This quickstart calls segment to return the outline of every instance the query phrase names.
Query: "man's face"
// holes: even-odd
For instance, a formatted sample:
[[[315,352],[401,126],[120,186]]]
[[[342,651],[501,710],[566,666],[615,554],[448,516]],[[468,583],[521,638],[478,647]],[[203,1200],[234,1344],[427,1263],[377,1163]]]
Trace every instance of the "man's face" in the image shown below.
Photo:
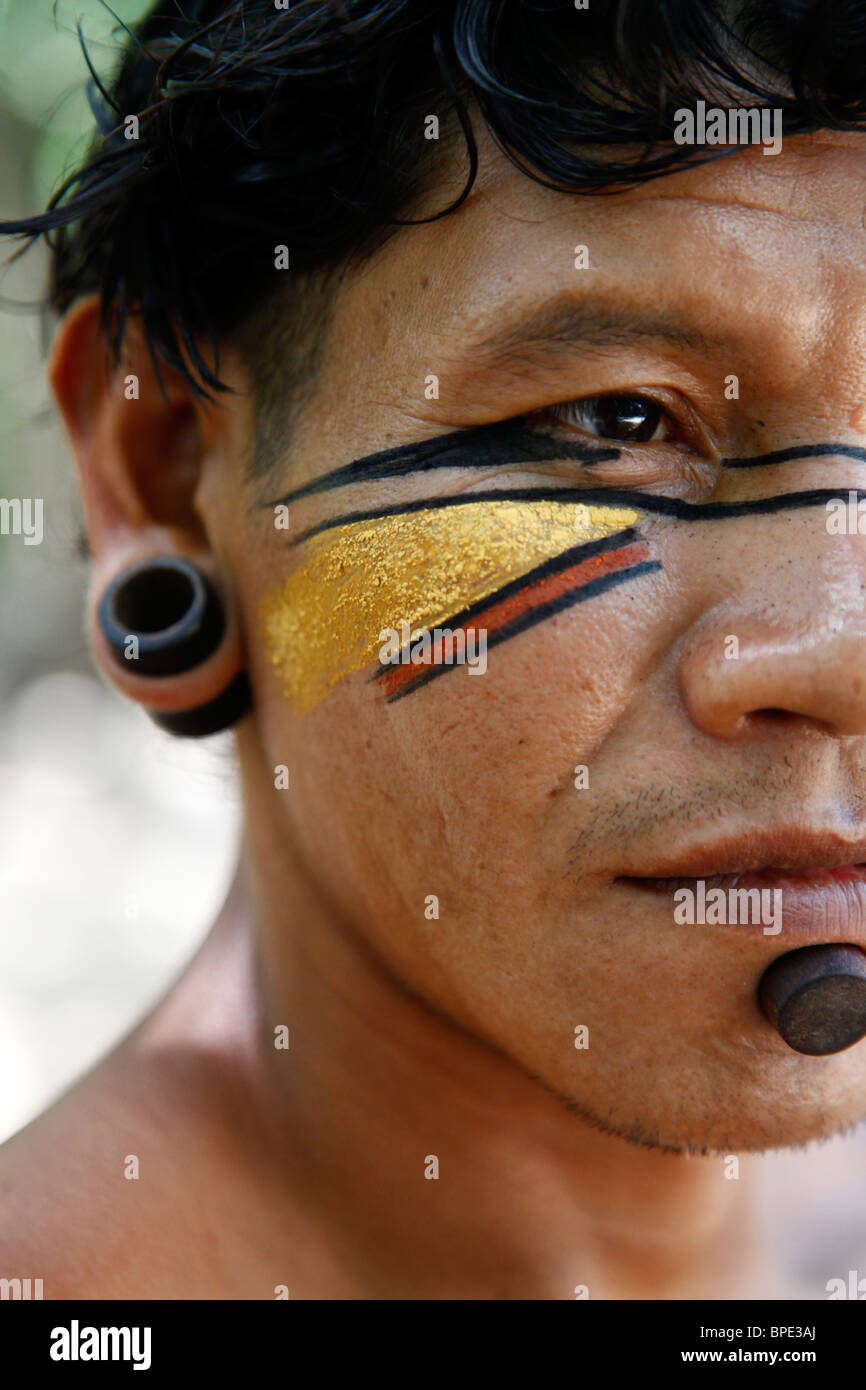
[[[274,506],[252,508],[237,465],[202,493],[202,507],[240,593],[265,771],[287,764],[291,787],[271,792],[267,811],[340,915],[414,991],[609,1129],[652,1143],[750,1149],[802,1141],[854,1122],[862,1114],[866,1047],[823,1058],[793,1053],[762,1017],[755,996],[762,970],[785,951],[819,940],[866,941],[863,886],[817,870],[745,881],[782,891],[782,932],[768,916],[747,926],[677,921],[674,891],[717,873],[802,866],[818,850],[838,864],[866,861],[866,538],[829,532],[826,498],[791,503],[789,494],[866,488],[866,256],[863,146],[851,136],[790,140],[778,159],[754,150],[614,196],[574,197],[539,188],[484,143],[477,191],[455,215],[399,233],[340,289],[324,368],[280,471],[256,499],[270,503],[361,458],[365,464],[289,501],[289,530],[274,525]],[[470,626],[487,633],[486,669],[380,666],[381,629]],[[470,436],[457,455],[419,454],[401,446],[524,416],[513,434]],[[856,446],[754,463],[742,461],[811,444]]]

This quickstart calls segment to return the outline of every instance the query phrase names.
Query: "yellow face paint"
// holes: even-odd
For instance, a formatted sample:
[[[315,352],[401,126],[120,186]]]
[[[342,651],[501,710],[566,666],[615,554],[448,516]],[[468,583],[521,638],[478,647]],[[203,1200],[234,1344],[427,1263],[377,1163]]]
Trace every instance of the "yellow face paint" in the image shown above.
[[[626,506],[594,506],[572,501],[502,499],[466,503],[341,524],[309,538],[303,563],[261,603],[261,624],[267,656],[280,675],[287,697],[300,715],[311,711],[346,674],[364,669],[378,657],[383,628],[398,629],[405,620],[413,631],[441,626],[470,605],[489,597],[504,585],[579,544],[607,537],[633,525],[642,514]]]

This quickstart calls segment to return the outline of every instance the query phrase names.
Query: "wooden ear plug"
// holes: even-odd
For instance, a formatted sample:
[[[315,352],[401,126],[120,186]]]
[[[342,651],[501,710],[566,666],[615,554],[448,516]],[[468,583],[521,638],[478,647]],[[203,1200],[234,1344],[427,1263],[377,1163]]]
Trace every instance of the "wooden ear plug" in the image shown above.
[[[866,1036],[866,952],[850,945],[823,944],[792,950],[779,957],[765,970],[758,987],[758,1000],[765,1015],[792,1049],[807,1055],[827,1055],[845,1050]]]

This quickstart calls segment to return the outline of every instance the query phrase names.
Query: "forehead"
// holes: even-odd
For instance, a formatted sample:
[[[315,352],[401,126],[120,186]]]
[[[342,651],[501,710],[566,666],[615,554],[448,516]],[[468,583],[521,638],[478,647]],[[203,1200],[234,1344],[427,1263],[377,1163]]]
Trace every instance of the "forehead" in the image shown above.
[[[456,213],[395,235],[359,280],[354,307],[377,319],[381,337],[398,339],[408,331],[470,350],[484,342],[488,327],[508,316],[524,324],[527,310],[560,292],[574,297],[576,308],[600,297],[638,309],[677,304],[705,330],[709,318],[717,337],[746,345],[772,325],[780,351],[811,359],[828,325],[857,334],[866,298],[866,135],[821,133],[785,140],[781,154],[772,157],[757,147],[611,195],[576,195],[549,190],[524,175],[482,134],[479,178],[471,196]],[[452,176],[428,196],[416,215],[430,215],[460,188],[462,166],[455,165]],[[589,268],[575,266],[577,246],[586,246]]]
[[[823,420],[854,421],[863,404],[863,362],[866,355],[866,135],[825,133],[786,139],[777,157],[757,147],[611,195],[574,195],[545,188],[517,169],[482,131],[479,135],[479,176],[471,194],[453,214],[398,230],[373,257],[341,277],[320,372],[284,463],[298,481],[354,457],[446,430],[491,422],[596,390],[653,385],[696,392],[702,401],[719,401],[726,376],[737,374],[743,406],[773,434],[812,438]],[[467,171],[460,150],[439,161],[436,185],[411,215],[432,217],[460,193]],[[625,325],[624,336],[610,330],[599,344],[612,371],[592,387],[581,364],[592,363],[593,344],[579,335],[612,318]],[[577,269],[575,247],[587,247],[588,268]],[[664,331],[642,339],[627,331],[655,326]],[[439,382],[433,398],[424,389],[432,372]],[[741,441],[727,451],[748,453],[752,446]]]
[[[443,249],[460,241],[474,266],[482,262],[489,251],[503,252],[509,244],[522,248],[531,243],[555,247],[563,225],[625,234],[638,227],[652,251],[651,229],[668,233],[674,218],[680,233],[713,230],[711,218],[717,219],[719,229],[734,235],[738,223],[751,235],[760,228],[769,236],[795,232],[806,238],[834,233],[863,239],[866,203],[866,134],[822,132],[786,139],[779,155],[768,154],[758,145],[612,193],[578,194],[545,188],[515,167],[483,130],[479,135],[479,174],[472,193],[458,212],[389,243],[392,255],[411,255],[427,232]],[[443,186],[429,191],[417,214],[423,216],[443,207]],[[461,185],[455,168],[445,196]]]

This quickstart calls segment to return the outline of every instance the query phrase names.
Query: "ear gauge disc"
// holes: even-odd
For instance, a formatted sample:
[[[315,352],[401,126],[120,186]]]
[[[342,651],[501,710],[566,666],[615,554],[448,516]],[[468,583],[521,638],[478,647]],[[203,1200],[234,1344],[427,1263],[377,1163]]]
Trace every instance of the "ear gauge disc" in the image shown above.
[[[164,555],[128,567],[111,581],[99,603],[98,620],[112,658],[121,667],[126,667],[129,643],[133,643],[135,674],[156,678],[181,674],[204,662],[218,647],[226,631],[226,619],[222,601],[211,582],[199,567],[179,556]],[[252,695],[246,671],[241,671],[211,701],[193,708],[167,712],[145,706],[152,720],[168,732],[185,737],[208,736],[231,726],[251,709]]]
[[[226,626],[223,606],[211,582],[198,566],[178,556],[159,556],[131,566],[116,576],[106,589],[99,604],[98,617],[103,634],[117,664],[127,667],[127,644],[134,638],[136,653],[134,665],[137,674],[151,676],[182,674],[211,655],[221,640]]]
[[[252,694],[246,671],[241,671],[219,696],[206,704],[189,709],[170,713],[152,709],[146,709],[153,722],[166,731],[178,737],[205,737],[229,728],[248,712],[252,704]]]
[[[792,1049],[807,1055],[827,1055],[846,1050],[866,1036],[866,952],[847,944],[824,944],[792,950],[779,957],[765,970],[758,987],[758,1001],[766,1017]]]

